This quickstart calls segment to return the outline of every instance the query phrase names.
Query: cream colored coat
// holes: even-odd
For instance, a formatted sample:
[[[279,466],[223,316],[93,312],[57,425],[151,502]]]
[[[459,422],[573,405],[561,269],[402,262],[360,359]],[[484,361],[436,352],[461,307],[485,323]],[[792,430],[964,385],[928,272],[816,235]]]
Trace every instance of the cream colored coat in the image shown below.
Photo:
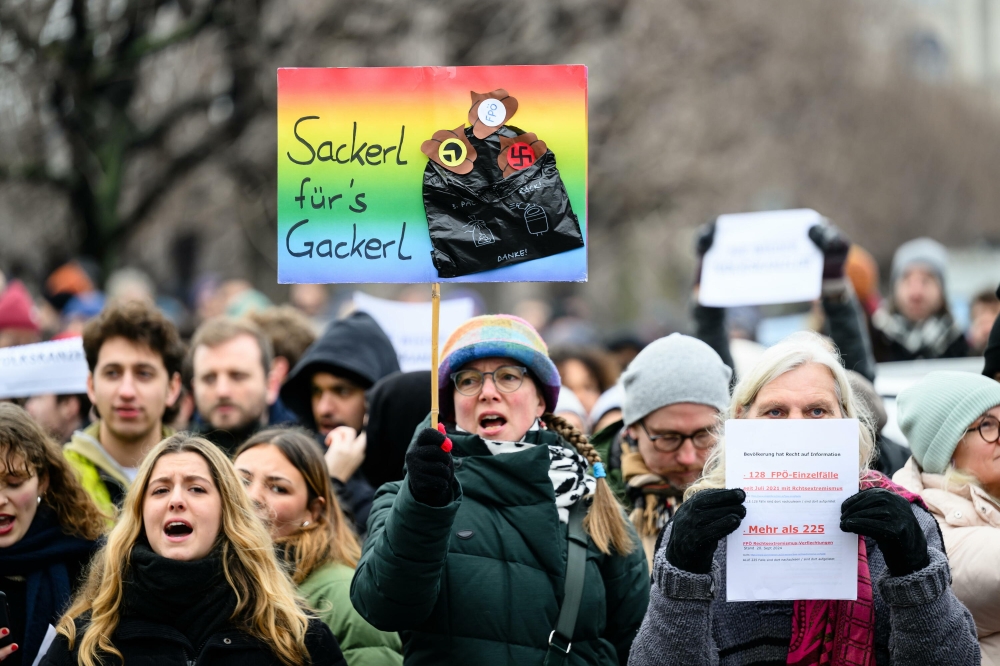
[[[956,596],[971,612],[975,621],[982,654],[982,666],[1000,666],[1000,509],[981,488],[970,486],[956,486],[946,490],[943,475],[922,473],[913,457],[893,477],[893,481],[922,497],[937,520],[941,529],[953,579],[952,587]]]

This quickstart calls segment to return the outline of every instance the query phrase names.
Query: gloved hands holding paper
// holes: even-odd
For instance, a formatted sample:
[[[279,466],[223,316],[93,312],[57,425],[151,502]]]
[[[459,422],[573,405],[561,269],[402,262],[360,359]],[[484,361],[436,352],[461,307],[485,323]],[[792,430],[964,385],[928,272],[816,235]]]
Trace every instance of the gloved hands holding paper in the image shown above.
[[[682,504],[673,517],[673,526],[666,552],[667,560],[677,568],[691,573],[705,574],[710,572],[713,558],[719,541],[737,529],[747,512],[743,504],[747,494],[741,489],[710,489],[698,493]]]
[[[842,503],[840,528],[844,531],[870,537],[876,540],[892,576],[903,576],[925,568],[930,562],[925,536],[912,511],[909,501],[903,497],[883,488],[873,488],[861,491]]]

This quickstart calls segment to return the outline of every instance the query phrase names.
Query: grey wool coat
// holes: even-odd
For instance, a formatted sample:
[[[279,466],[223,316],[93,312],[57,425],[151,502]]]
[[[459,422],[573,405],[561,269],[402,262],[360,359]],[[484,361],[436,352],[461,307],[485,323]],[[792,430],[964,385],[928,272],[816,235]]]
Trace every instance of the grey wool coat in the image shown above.
[[[649,606],[632,648],[628,666],[738,666],[751,663],[755,666],[785,666],[791,637],[793,601],[753,602],[726,602],[726,539],[720,541],[714,557],[713,570],[708,574],[693,574],[674,567],[666,559],[665,552],[672,524],[667,526],[655,559]],[[874,643],[875,666],[979,666],[980,652],[972,616],[951,591],[951,576],[941,537],[934,518],[921,507],[911,506],[926,536],[931,564],[907,576],[892,577],[874,539],[865,538],[872,581],[876,623]]]

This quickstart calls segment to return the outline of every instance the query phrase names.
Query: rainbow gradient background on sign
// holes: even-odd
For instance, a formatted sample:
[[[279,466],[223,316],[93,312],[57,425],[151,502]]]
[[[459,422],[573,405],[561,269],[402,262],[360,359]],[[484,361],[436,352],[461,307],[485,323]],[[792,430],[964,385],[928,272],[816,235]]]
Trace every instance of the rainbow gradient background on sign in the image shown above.
[[[419,146],[437,130],[466,127],[471,91],[485,93],[502,87],[519,102],[518,111],[505,122],[527,132],[534,132],[556,156],[557,164],[585,240],[587,236],[587,67],[579,65],[544,66],[343,68],[282,68],[278,70],[278,283],[379,283],[579,281],[587,280],[587,247],[515,265],[456,278],[440,279],[431,261],[431,249],[422,197],[423,172],[428,161]],[[390,154],[389,163],[376,165],[316,161],[307,166],[293,163],[289,156],[304,162],[310,152],[293,134],[296,121],[308,115],[320,118],[299,124],[299,132],[315,149],[324,141],[351,146],[353,123],[357,122],[357,144],[399,145],[401,126],[406,126],[402,148]],[[355,223],[358,237],[395,240],[384,260],[292,257],[288,250],[302,251],[305,241],[351,242]],[[324,196],[343,194],[332,209],[314,210],[308,201],[314,187],[322,187]],[[364,192],[368,210],[359,214],[347,210],[358,192]],[[403,221],[407,223],[402,251],[413,259],[405,262],[395,258]],[[308,177],[305,202],[296,202],[303,178]],[[305,218],[310,222],[296,229],[286,245],[289,229]],[[396,165],[397,151],[407,165]]]

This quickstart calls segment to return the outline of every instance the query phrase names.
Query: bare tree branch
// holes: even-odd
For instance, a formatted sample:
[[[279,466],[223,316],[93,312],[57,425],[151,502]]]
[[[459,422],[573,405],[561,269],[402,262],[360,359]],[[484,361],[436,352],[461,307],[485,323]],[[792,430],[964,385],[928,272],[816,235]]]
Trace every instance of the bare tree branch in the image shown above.
[[[136,62],[145,57],[163,50],[175,44],[186,41],[195,36],[212,23],[213,15],[210,5],[200,15],[195,17],[173,33],[165,37],[156,39],[147,36],[143,36],[136,39],[125,52],[124,57],[126,62]]]
[[[191,98],[179,102],[172,108],[162,114],[160,120],[147,129],[139,132],[129,144],[129,148],[136,149],[143,148],[157,144],[164,138],[171,129],[187,115],[199,111],[207,111],[213,100],[213,96],[205,95]]]
[[[35,51],[35,53],[44,54],[44,50],[40,45],[35,37],[32,37],[27,28],[8,6],[0,2],[0,29],[6,29],[12,31],[23,49]]]
[[[0,182],[5,181],[21,181],[35,183],[52,185],[64,189],[69,188],[69,183],[66,179],[57,177],[50,175],[44,165],[40,163],[33,163],[31,164],[16,166],[7,166],[0,163]]]

